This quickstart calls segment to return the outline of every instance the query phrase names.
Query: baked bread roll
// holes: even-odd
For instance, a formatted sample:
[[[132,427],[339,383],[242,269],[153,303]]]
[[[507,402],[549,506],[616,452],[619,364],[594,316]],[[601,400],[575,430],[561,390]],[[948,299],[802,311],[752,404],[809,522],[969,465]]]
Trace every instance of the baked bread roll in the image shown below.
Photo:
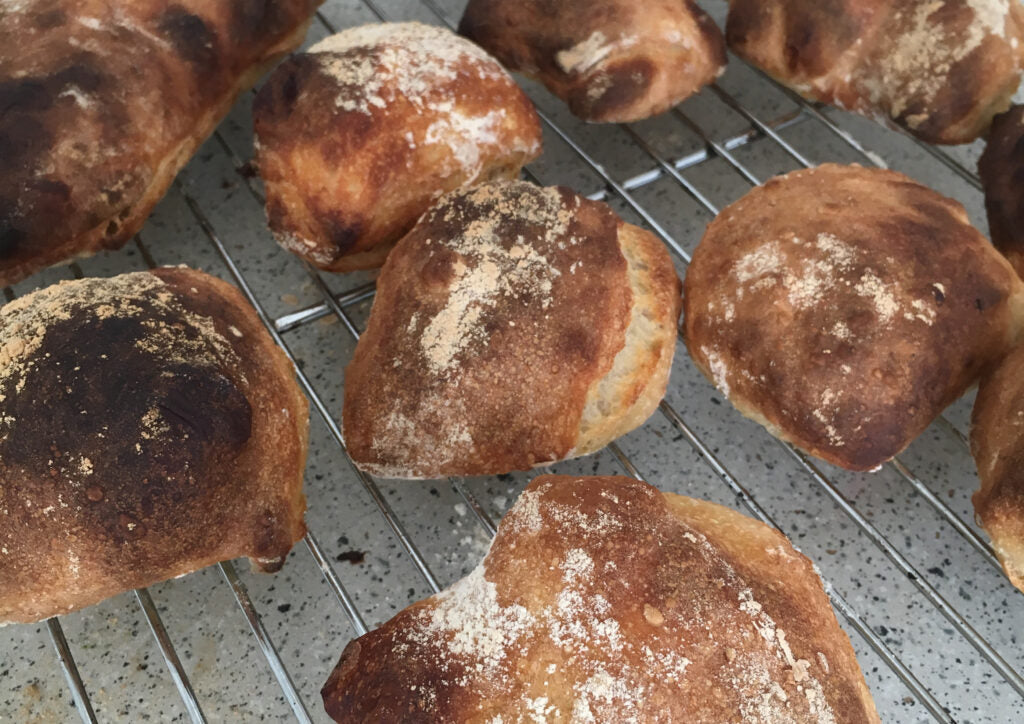
[[[444,28],[413,23],[367,25],[346,30],[314,45],[307,54],[293,56],[274,72],[258,94],[253,109],[257,146],[257,165],[265,184],[269,225],[280,245],[325,270],[342,271],[380,267],[395,242],[411,229],[419,217],[442,193],[494,179],[516,178],[522,166],[540,154],[542,139],[539,120],[530,100],[501,66],[481,49]]]
[[[692,359],[740,411],[811,454],[851,470],[871,470],[899,453],[1018,339],[1024,312],[1024,286],[1005,259],[972,227],[962,206],[896,172],[830,164],[773,178],[721,212],[711,224],[695,252],[685,280],[685,336]]]
[[[658,491],[646,483],[623,477],[541,476],[531,483],[500,525],[490,551],[477,569],[442,593],[408,607],[378,629],[349,643],[322,691],[327,713],[338,722],[426,721],[451,722],[771,722],[861,724],[879,720],[849,640],[839,626],[811,562],[775,530],[722,506]]]
[[[348,451],[359,468],[387,478],[420,478],[507,473],[593,452],[644,422],[665,392],[676,341],[681,286],[665,247],[650,233],[622,221],[606,206],[559,187],[542,188],[519,181],[494,183],[445,195],[396,246],[381,273],[368,324],[346,371],[343,422]]]
[[[63,282],[22,297],[0,309],[0,623],[34,621],[81,608],[122,592],[185,574],[219,561],[247,555],[260,570],[277,571],[294,542],[304,536],[302,480],[307,445],[308,407],[294,380],[291,365],[267,334],[254,312],[234,286],[188,268],[164,268],[109,278]]]
[[[981,379],[972,414],[970,440],[972,452],[977,465],[981,486],[972,499],[977,519],[992,539],[993,548],[1011,583],[1024,592],[1024,344],[1014,349],[991,375]]]
[[[692,95],[721,74],[726,64],[725,44],[720,29],[693,0],[649,0],[640,4],[632,0],[517,0],[469,0],[458,31],[479,43],[508,67],[534,77],[565,102],[576,116],[591,122],[629,122],[659,114]]]
[[[993,243],[1008,259],[1020,275],[1024,275],[1024,106],[1019,105],[995,118],[987,140],[987,144],[979,162],[979,173],[983,186],[990,233]]]
[[[70,258],[124,245],[140,228],[177,173],[229,109],[238,93],[251,86],[270,64],[301,41],[318,0],[182,0],[173,3],[162,0],[23,0],[0,5],[0,286],[13,284],[38,270]]]
[[[825,4],[815,0],[730,0],[726,37],[731,50],[806,97],[899,125],[920,138],[933,143],[953,144],[970,142],[984,133],[995,114],[1006,109],[1019,83],[1024,54],[1024,10],[1018,0],[831,0]]]

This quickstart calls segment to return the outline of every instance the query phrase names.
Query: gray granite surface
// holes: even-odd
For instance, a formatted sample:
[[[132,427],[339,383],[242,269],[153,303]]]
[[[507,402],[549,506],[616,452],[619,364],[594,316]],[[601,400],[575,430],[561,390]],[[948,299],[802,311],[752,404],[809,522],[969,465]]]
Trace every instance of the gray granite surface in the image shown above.
[[[1006,682],[837,501],[839,495],[1016,670],[1024,672],[1024,598],[891,465],[874,474],[854,474],[817,462],[832,491],[759,426],[741,417],[697,371],[679,345],[667,400],[725,469],[739,481],[900,660],[959,722],[1024,722],[1024,702]],[[268,314],[275,318],[320,302],[320,295],[300,261],[277,247],[266,228],[260,203],[235,166],[251,156],[250,94],[244,95],[214,137],[201,148],[140,234],[140,244],[79,262],[85,275],[108,275],[145,268],[144,248],[157,264],[187,264],[232,279],[186,200],[194,198]],[[149,589],[207,718],[214,722],[289,721],[292,713],[221,571],[215,567]],[[432,590],[315,411],[307,476],[308,522],[367,625],[375,626]],[[188,721],[188,716],[134,594],[128,593],[59,619],[100,721]],[[244,560],[235,563],[313,721],[326,721],[317,692],[355,629],[306,547],[300,543],[277,576],[250,574]],[[487,534],[449,482],[379,482],[381,492],[442,587],[472,569],[487,547]],[[629,201],[607,193],[601,175],[547,127],[545,155],[530,167],[545,184],[564,184],[607,199],[630,221],[644,223],[635,208],[642,207],[681,250],[693,250],[712,214],[673,178],[664,175],[634,190]],[[0,630],[0,722],[53,722],[78,720],[45,624],[9,626]],[[749,510],[663,414],[656,413],[644,426],[618,441],[622,451],[646,478],[661,488]],[[899,457],[908,470],[975,531],[970,499],[978,480],[959,433],[966,433],[971,401],[969,394]],[[706,148],[700,132],[719,142],[747,132],[750,124],[708,89],[680,106],[681,116],[669,114],[631,126],[657,156],[670,159],[690,157]],[[986,228],[980,193],[904,136],[831,108],[823,113],[890,166],[964,202],[974,222]],[[584,125],[538,85],[522,80],[539,107],[619,184],[650,171],[658,165],[623,127]],[[334,420],[340,420],[344,367],[356,344],[346,327],[329,315],[285,334],[286,342]],[[929,713],[881,657],[840,617],[852,640],[884,722],[928,721]],[[719,85],[767,123],[794,113],[798,104],[734,58]],[[806,113],[779,133],[810,161],[871,161]],[[680,171],[714,208],[728,204],[751,188],[747,179],[719,157]],[[734,149],[735,158],[759,180],[800,166],[777,143],[763,138]],[[495,520],[513,503],[529,475],[464,480],[464,485]],[[310,43],[339,28],[377,19],[362,0],[327,0],[308,37]],[[388,18],[440,22],[429,4],[416,0],[375,0]],[[623,473],[615,454],[608,451],[552,467],[558,473]],[[64,265],[36,275],[14,289],[19,294],[74,274]],[[325,276],[330,289],[341,293],[371,279],[368,275]],[[457,19],[464,0],[436,0],[448,21]],[[364,325],[371,300],[346,307],[356,326]],[[980,144],[949,151],[973,169]],[[704,3],[721,22],[725,2]]]

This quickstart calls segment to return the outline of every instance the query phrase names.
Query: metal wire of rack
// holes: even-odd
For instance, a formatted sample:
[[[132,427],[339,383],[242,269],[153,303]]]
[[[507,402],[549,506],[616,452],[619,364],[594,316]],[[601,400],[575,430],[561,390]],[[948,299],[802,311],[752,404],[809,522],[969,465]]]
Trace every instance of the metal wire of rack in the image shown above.
[[[691,254],[663,220],[635,195],[665,181],[675,185],[711,217],[719,212],[711,192],[690,174],[713,162],[721,162],[749,186],[764,180],[737,154],[760,144],[771,144],[803,168],[814,164],[783,132],[816,124],[870,163],[882,166],[886,163],[821,108],[782,88],[797,108],[765,121],[719,83],[706,90],[745,122],[747,129],[719,140],[687,112],[687,104],[672,110],[671,117],[703,143],[700,149],[668,159],[634,126],[620,126],[636,150],[649,161],[647,169],[618,181],[551,112],[539,111],[546,130],[569,150],[580,166],[602,182],[589,197],[620,205],[659,235],[685,266]],[[316,270],[305,264],[305,272],[321,300],[295,311],[274,317],[269,314],[203,206],[185,183],[178,179],[174,187],[229,274],[255,308],[269,332],[295,365],[299,381],[334,445],[344,454],[345,446],[336,415],[304,370],[285,336],[326,317],[338,320],[353,340],[359,339],[360,325],[350,312],[373,297],[374,283],[365,281],[337,294]],[[1014,694],[1024,700],[1024,678],[1007,657],[1006,646],[993,644],[939,589],[930,568],[927,575],[852,501],[841,483],[796,448],[779,442],[784,452],[867,540],[878,550],[989,667],[992,679],[1001,679]],[[934,684],[925,684],[887,640],[881,621],[869,622],[836,584],[824,578],[826,590],[836,610],[890,672],[934,720],[953,721],[950,691],[936,692]],[[218,566],[293,717],[300,722],[314,721],[313,708],[301,695],[247,587],[230,561]],[[662,417],[736,500],[761,520],[791,535],[728,463],[710,440],[666,398],[659,407]],[[190,721],[203,722],[208,719],[156,604],[148,591],[140,588],[134,595]],[[957,534],[976,557],[998,573],[999,567],[990,547],[976,528],[912,471],[912,463],[897,458],[890,467]],[[352,473],[387,525],[411,565],[431,592],[441,590],[441,581],[378,483],[349,462]],[[311,530],[303,543],[356,636],[369,629],[356,598],[346,587],[325,548]],[[81,720],[98,721],[71,648],[58,619],[50,619],[46,627]],[[473,489],[473,482],[454,478],[449,483],[488,538],[495,533],[494,519]],[[948,153],[910,140],[975,189],[980,186],[976,176]],[[213,141],[241,173],[247,151],[219,129]],[[643,480],[642,466],[616,442],[607,448],[624,473]],[[964,453],[967,438],[954,422],[944,417],[936,427]],[[452,25],[451,15],[434,0],[419,0],[434,22]],[[376,0],[362,0],[363,7],[379,20],[404,19],[384,11]],[[134,245],[149,267],[157,264],[143,240],[144,230]],[[247,177],[244,184],[254,203],[263,204],[258,184]],[[317,17],[323,32],[337,31],[322,11]],[[527,168],[526,177],[541,183],[541,174]],[[1020,701],[1007,705],[1005,712],[1019,711]],[[83,276],[79,264],[71,264],[72,275]]]

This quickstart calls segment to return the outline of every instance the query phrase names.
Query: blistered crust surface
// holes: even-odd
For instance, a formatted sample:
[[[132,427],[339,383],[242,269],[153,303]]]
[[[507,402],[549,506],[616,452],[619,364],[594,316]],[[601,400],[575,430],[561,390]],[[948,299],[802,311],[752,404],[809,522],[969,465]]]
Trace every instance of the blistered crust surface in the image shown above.
[[[804,722],[827,723],[879,721],[847,637],[839,628],[812,565],[777,532],[718,505],[660,493],[648,484],[621,477],[591,478],[543,476],[532,482],[502,522],[488,555],[476,570],[442,593],[409,607],[378,629],[349,644],[322,692],[328,713],[338,722],[405,721],[518,722]]]
[[[665,111],[716,78],[726,66],[724,37],[709,16],[690,0],[657,0],[639,3],[628,0],[583,0],[503,2],[499,0],[470,0],[460,23],[459,32],[479,43],[510,68],[535,77],[566,102],[574,114],[589,121],[618,122],[637,120]]]
[[[0,311],[0,621],[31,621],[72,610],[126,590],[176,576],[217,561],[246,555],[264,570],[277,569],[293,543],[304,534],[301,484],[307,441],[307,407],[293,379],[290,365],[266,334],[257,317],[233,287],[199,272],[177,268],[66,282],[26,295]]]
[[[615,356],[623,346],[632,300],[618,238],[620,221],[606,205],[589,201],[564,188],[542,188],[522,182],[502,182],[449,194],[430,210],[392,252],[381,273],[367,329],[360,340],[345,377],[344,432],[349,451],[360,468],[389,477],[432,477],[509,472],[564,458],[575,444],[587,390],[611,368]]]
[[[254,107],[258,167],[266,186],[268,223],[281,245],[322,268],[337,271],[380,266],[392,246],[441,193],[493,179],[515,178],[523,164],[541,153],[540,123],[530,101],[501,66],[477,46],[443,28],[413,23],[387,23],[351,28],[315,44],[308,53],[292,57],[276,70],[258,94]]]
[[[899,452],[1009,348],[1018,328],[1022,285],[1007,262],[967,220],[963,207],[898,173],[832,164],[775,178],[722,211],[709,226],[687,272],[684,293],[685,332],[691,357],[741,411],[766,425],[772,432],[831,462],[855,470],[872,469]]]
[[[254,82],[253,71],[302,40],[300,32],[317,4],[316,0],[186,0],[182,2],[103,0],[26,0],[0,5],[0,171],[0,286],[13,283],[37,270],[70,257],[119,246],[132,237],[193,150],[227,110],[241,86]]]
[[[1006,109],[1019,82],[1024,56],[1024,10],[1017,0],[917,0],[902,3],[891,0],[788,0],[766,3],[755,0],[735,0],[730,5],[726,36],[730,49],[808,97],[898,124],[925,140],[937,143],[967,143],[985,132],[994,115]]]

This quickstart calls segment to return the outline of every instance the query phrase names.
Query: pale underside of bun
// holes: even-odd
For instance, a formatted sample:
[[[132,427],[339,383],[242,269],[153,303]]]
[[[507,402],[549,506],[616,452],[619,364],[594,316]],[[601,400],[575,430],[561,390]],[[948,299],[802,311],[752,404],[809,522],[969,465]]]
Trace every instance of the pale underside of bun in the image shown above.
[[[824,724],[865,724],[879,720],[848,638],[839,627],[812,564],[778,532],[722,506],[661,492],[643,482],[621,477],[541,476],[533,481],[501,523],[487,556],[476,570],[444,592],[408,607],[380,628],[348,644],[322,692],[327,713],[341,723],[401,720],[483,722],[527,722],[535,712],[548,722],[784,722]]]
[[[681,309],[680,286],[664,246],[648,232],[629,224],[621,224],[618,234],[619,245],[627,262],[627,277],[632,295],[630,318],[622,348],[616,355],[611,369],[589,389],[579,425],[579,435],[573,450],[567,457],[583,456],[595,452],[614,440],[641,425],[652,413],[665,394],[674,356],[677,323]]]

